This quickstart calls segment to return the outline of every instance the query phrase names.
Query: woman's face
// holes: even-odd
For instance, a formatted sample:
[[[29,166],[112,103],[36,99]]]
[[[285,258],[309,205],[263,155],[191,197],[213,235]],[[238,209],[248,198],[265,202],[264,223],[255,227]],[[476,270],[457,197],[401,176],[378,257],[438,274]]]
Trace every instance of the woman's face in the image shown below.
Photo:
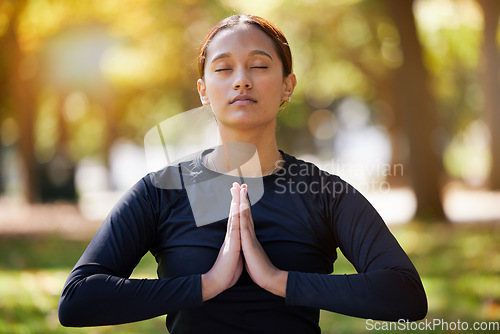
[[[291,74],[284,78],[283,73],[283,65],[271,38],[258,28],[250,25],[246,25],[223,30],[216,34],[210,43],[206,53],[205,74],[204,79],[198,80],[198,91],[204,105],[211,105],[219,123],[227,127],[243,129],[254,128],[266,125],[274,126],[277,112],[282,101],[287,101],[292,93],[295,86],[295,76]]]

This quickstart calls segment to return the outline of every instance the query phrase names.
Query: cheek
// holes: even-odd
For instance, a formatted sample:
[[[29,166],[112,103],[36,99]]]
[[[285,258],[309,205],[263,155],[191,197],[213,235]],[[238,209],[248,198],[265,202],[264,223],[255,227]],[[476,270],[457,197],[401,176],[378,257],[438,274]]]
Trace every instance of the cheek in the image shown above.
[[[215,81],[207,81],[206,88],[207,95],[208,95],[212,103],[217,103],[221,97],[224,90],[221,88],[225,87],[219,82]]]
[[[274,91],[281,90],[283,86],[284,81],[280,73],[276,71],[274,72],[262,77],[262,84],[266,86]]]
[[[281,100],[281,97],[284,85],[283,80],[279,78],[274,77],[269,80],[264,81],[262,84],[262,89],[268,94],[270,98]]]

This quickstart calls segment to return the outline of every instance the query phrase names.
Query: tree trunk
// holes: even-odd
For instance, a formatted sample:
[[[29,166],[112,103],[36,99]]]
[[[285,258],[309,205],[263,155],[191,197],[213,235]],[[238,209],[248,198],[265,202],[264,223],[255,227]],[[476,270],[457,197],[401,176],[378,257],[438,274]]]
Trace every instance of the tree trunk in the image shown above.
[[[393,187],[402,187],[407,186],[411,182],[405,172],[408,168],[408,150],[403,117],[400,112],[403,108],[398,103],[402,102],[396,97],[397,86],[399,83],[394,73],[392,73],[383,80],[377,83],[378,94],[387,105],[383,111],[384,123],[390,139],[391,145],[391,172],[387,177],[386,181]],[[400,170],[399,166],[403,166]]]
[[[492,162],[489,180],[489,187],[494,190],[500,190],[500,94],[500,81],[499,77],[500,73],[500,54],[496,38],[499,21],[500,11],[500,4],[498,1],[486,0],[478,0],[483,12],[484,19],[482,53],[482,68],[483,86],[485,105],[484,104],[485,119],[490,129],[491,141],[491,152]]]
[[[35,103],[33,93],[33,78],[23,78],[21,75],[21,68],[24,55],[21,50],[18,41],[16,29],[18,18],[25,4],[25,1],[18,1],[11,20],[5,35],[5,48],[7,64],[9,64],[7,71],[7,81],[9,86],[12,103],[17,120],[21,135],[18,143],[19,147],[20,158],[22,165],[20,169],[21,175],[23,196],[27,202],[34,202],[37,200],[36,191],[36,163],[34,148],[34,133]]]
[[[115,98],[114,94],[110,91],[108,91],[107,94],[104,94],[101,99],[103,108],[104,115],[106,136],[105,139],[104,147],[103,147],[105,155],[104,154],[106,168],[107,167],[109,170],[111,162],[109,161],[112,147],[117,138],[117,112],[115,103],[114,98]]]
[[[410,152],[409,160],[410,164],[409,173],[417,202],[416,218],[427,220],[443,220],[444,214],[441,199],[441,177],[443,168],[440,157],[440,150],[435,143],[435,139],[438,127],[436,103],[428,87],[429,76],[422,60],[422,48],[417,33],[415,21],[412,9],[413,1],[387,0],[389,11],[399,31],[404,61],[401,67],[397,70],[396,77],[397,82],[395,94],[398,101],[396,105],[401,106],[402,110],[397,111],[402,113],[409,144]]]

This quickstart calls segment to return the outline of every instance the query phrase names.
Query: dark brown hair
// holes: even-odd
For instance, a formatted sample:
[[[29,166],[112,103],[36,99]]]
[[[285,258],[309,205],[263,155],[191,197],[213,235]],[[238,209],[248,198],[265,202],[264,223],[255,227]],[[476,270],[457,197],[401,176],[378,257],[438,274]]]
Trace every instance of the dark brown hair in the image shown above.
[[[198,56],[198,67],[200,78],[204,78],[204,73],[207,49],[215,35],[222,30],[243,25],[251,25],[255,26],[261,30],[272,39],[283,65],[283,75],[285,77],[292,73],[292,57],[288,41],[280,29],[270,22],[260,17],[252,15],[234,15],[224,19],[211,28],[201,45]]]

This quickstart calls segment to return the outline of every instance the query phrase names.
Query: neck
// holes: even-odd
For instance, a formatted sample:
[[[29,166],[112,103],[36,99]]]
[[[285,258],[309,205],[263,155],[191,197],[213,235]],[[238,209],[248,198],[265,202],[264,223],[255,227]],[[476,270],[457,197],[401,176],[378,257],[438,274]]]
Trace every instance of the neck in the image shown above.
[[[253,130],[245,130],[229,128],[219,125],[219,130],[222,142],[222,145],[206,158],[211,160],[207,165],[217,170],[217,171],[226,173],[232,170],[239,169],[239,172],[248,177],[264,176],[276,171],[280,167],[276,168],[282,158],[279,153],[276,141],[274,125],[265,129]]]

